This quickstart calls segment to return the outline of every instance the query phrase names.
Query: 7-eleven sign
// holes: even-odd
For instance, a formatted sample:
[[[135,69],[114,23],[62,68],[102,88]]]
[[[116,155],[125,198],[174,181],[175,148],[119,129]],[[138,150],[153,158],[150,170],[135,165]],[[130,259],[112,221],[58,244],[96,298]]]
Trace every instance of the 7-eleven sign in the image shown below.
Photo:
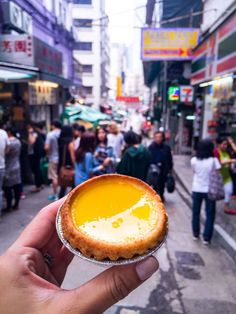
[[[193,87],[191,86],[180,86],[180,101],[182,102],[186,102],[188,103],[193,101]]]

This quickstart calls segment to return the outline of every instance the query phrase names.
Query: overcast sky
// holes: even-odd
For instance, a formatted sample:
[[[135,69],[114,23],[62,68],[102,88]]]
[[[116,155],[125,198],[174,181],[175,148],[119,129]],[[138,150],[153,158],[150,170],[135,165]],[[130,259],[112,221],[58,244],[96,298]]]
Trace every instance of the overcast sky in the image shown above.
[[[134,32],[139,32],[139,30],[135,30],[133,26],[142,26],[141,22],[144,22],[144,18],[143,14],[144,10],[136,10],[137,14],[135,16],[135,9],[141,5],[145,5],[147,0],[106,0],[106,10],[109,17],[109,29],[110,39],[111,43],[126,43],[131,44],[134,39]],[[117,14],[121,12],[123,14]]]

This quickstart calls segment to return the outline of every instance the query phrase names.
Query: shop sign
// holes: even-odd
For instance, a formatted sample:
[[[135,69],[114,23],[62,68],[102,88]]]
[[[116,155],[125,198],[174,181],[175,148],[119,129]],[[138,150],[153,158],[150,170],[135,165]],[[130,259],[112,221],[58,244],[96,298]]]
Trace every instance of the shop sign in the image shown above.
[[[25,11],[22,8],[12,1],[8,1],[10,2],[5,2],[2,4],[3,8],[3,13],[5,24],[8,24],[11,28],[24,32],[28,34],[32,34],[32,17]]]
[[[193,53],[191,85],[199,84],[203,82],[211,81],[215,77],[224,75],[228,73],[236,71],[236,13],[233,15],[219,27],[208,39],[203,42],[195,49]]]
[[[158,60],[192,60],[192,49],[198,45],[199,39],[199,29],[191,28],[153,28],[143,28],[141,34],[141,58],[143,61]]]
[[[168,100],[171,101],[179,101],[180,97],[180,88],[175,86],[170,86],[168,89]]]
[[[32,66],[34,65],[33,48],[33,41],[32,36],[26,35],[1,35],[0,38],[0,61],[2,62],[6,62],[19,64],[23,65]]]
[[[57,102],[57,88],[51,87],[50,85],[43,83],[45,82],[35,81],[37,82],[33,82],[29,83],[29,104],[32,105],[55,105]]]
[[[30,66],[34,66],[39,68],[43,72],[60,76],[63,74],[62,65],[62,53],[45,43],[39,39],[28,35],[0,35],[0,61]]]
[[[192,102],[193,100],[193,87],[191,86],[180,86],[180,101],[186,103]]]
[[[51,74],[60,75],[58,76],[62,75],[62,53],[50,46],[44,42],[37,38],[34,38],[34,50],[35,66],[39,68],[42,71]]]
[[[131,96],[118,96],[117,95],[116,100],[119,101],[130,103],[136,103],[140,102],[140,98],[139,97]]]

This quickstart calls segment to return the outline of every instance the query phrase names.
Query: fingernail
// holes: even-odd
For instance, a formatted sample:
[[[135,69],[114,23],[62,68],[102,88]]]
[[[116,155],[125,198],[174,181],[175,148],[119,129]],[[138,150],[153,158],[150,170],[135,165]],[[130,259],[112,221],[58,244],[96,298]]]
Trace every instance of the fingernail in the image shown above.
[[[147,279],[155,272],[156,272],[159,267],[159,264],[157,260],[153,257],[150,257],[141,262],[137,263],[136,268],[136,270],[137,274],[141,281],[143,281]]]

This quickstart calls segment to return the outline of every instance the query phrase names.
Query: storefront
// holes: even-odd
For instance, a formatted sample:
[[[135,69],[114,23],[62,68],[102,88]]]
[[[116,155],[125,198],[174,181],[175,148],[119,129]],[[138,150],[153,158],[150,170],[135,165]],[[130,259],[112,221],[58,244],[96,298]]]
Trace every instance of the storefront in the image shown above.
[[[204,138],[208,137],[215,138],[221,135],[227,135],[236,136],[236,82],[235,78],[236,68],[236,14],[235,12],[204,41],[194,50],[194,58],[192,66],[192,76],[191,83],[195,86],[195,90],[198,96],[202,99],[203,105],[201,124],[201,137]]]
[[[27,35],[0,35],[0,42],[1,51],[0,56],[0,97],[3,114],[2,115],[4,122],[9,121],[17,122],[19,126],[26,121],[32,120],[44,122],[47,127],[49,127],[50,121],[54,118],[59,117],[63,110],[63,106],[66,100],[66,90],[72,81],[63,78],[63,62],[62,53],[37,38]]]

